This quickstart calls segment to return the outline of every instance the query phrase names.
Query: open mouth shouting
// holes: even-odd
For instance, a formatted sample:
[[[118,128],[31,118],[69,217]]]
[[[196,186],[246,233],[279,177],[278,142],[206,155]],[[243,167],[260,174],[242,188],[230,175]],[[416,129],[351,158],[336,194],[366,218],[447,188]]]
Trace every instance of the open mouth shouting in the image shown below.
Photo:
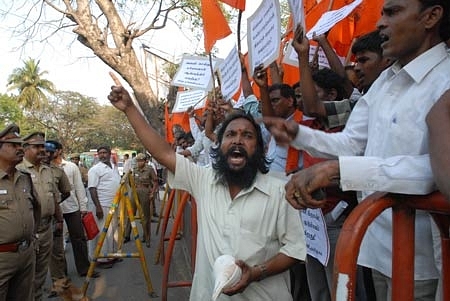
[[[243,147],[239,146],[232,146],[227,152],[227,157],[230,167],[236,167],[238,168],[243,166],[247,163],[248,155],[246,151]]]

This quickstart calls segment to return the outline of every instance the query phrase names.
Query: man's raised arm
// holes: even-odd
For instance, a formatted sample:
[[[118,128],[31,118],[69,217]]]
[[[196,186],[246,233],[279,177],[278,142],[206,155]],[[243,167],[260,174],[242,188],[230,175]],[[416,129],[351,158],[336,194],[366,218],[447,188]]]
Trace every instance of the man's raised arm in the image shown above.
[[[111,87],[111,91],[108,98],[115,107],[125,113],[137,136],[145,147],[154,158],[172,172],[175,172],[176,160],[176,155],[172,148],[146,120],[144,116],[142,115],[133,102],[127,90],[125,89],[114,75],[110,73],[116,85]]]

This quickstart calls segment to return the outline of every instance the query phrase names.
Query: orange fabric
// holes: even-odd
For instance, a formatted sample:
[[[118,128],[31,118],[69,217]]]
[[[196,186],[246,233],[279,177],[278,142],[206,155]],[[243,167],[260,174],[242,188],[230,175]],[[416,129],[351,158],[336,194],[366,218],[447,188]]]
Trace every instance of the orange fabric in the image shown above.
[[[204,41],[204,45],[206,53],[210,53],[211,50],[216,41],[226,37],[232,33],[227,22],[223,14],[219,5],[216,0],[201,0],[202,11],[201,12],[203,21]]]
[[[286,174],[289,174],[298,170],[298,166],[299,156],[301,151],[298,150],[289,146],[286,161],[286,165],[285,170]],[[293,116],[293,120],[297,122],[297,123],[301,123],[303,118],[303,114],[300,110],[296,110]]]
[[[376,23],[379,19],[383,1],[379,0],[364,0],[349,16],[335,25],[330,31],[328,35],[328,39],[333,47],[340,56],[346,57],[350,49],[351,45],[353,39],[376,29]],[[334,1],[332,3],[331,10],[336,10],[353,2],[352,0],[323,0],[310,10],[306,17],[306,32],[315,25],[324,12],[328,10],[331,1]]]
[[[245,0],[220,0],[220,1],[229,5],[230,6],[243,11],[245,10],[245,6],[246,2]]]

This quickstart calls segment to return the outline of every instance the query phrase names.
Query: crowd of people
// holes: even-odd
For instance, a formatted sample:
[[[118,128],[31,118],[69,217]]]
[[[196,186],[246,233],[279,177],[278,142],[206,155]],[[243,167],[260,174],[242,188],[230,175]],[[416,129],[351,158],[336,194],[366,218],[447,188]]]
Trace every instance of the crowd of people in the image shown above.
[[[98,228],[102,229],[114,197],[119,187],[121,178],[115,165],[111,159],[111,149],[107,146],[100,146],[97,151],[99,162],[88,170],[80,163],[80,153],[68,154],[69,162],[65,158],[62,144],[56,140],[46,140],[43,132],[33,132],[21,138],[19,126],[11,124],[0,132],[0,180],[1,202],[0,223],[2,227],[0,234],[0,300],[39,300],[58,296],[54,285],[49,289],[50,293],[45,295],[45,283],[49,272],[53,284],[62,280],[69,281],[65,249],[64,228],[68,233],[68,240],[71,244],[75,267],[79,277],[86,277],[92,260],[94,260],[98,234],[92,241],[87,241],[82,219],[89,211],[93,212]],[[130,176],[135,177],[136,188],[143,211],[143,241],[149,243],[148,224],[152,212],[155,216],[154,198],[158,181],[155,170],[147,164],[148,157],[141,153],[136,156],[136,166],[130,170]],[[102,247],[102,252],[112,253],[116,251],[118,242],[117,212],[112,219],[105,242]],[[117,260],[113,258],[96,258],[96,268],[111,268]],[[100,271],[95,270],[89,277],[96,278],[100,276]],[[150,212],[151,203],[154,209]]]
[[[444,1],[424,1],[386,0],[375,31],[358,38],[351,49],[357,61],[352,69],[345,68],[336,57],[325,36],[313,36],[327,56],[330,68],[320,68],[309,62],[309,43],[300,27],[296,30],[293,45],[299,60],[300,80],[295,89],[284,83],[276,64],[256,67],[252,81],[259,87],[259,100],[255,98],[246,67],[242,65],[242,88],[245,99],[239,108],[233,108],[232,103],[217,96],[210,99],[204,116],[191,116],[193,144],[189,145],[186,134],[177,130],[176,148],[166,144],[138,112],[125,89],[117,81],[109,96],[111,103],[124,112],[147,150],[168,169],[170,185],[190,192],[198,202],[199,232],[195,273],[190,300],[209,300],[211,291],[211,273],[214,261],[221,254],[231,254],[244,273],[237,285],[222,291],[233,300],[304,300],[301,296],[315,300],[331,300],[331,289],[334,248],[346,215],[365,197],[376,191],[421,195],[430,193],[436,189],[430,162],[426,116],[435,103],[443,108],[445,100],[438,100],[450,88],[448,41],[450,37],[449,4]],[[358,262],[357,300],[390,300],[392,288],[392,212],[386,209],[370,226],[361,246]],[[432,236],[433,221],[427,213],[418,210],[416,217],[416,250],[414,274],[415,300],[439,300],[440,262],[434,258],[440,251]],[[302,223],[286,222],[293,208],[302,210],[320,208],[326,224],[330,249],[330,259],[325,266],[310,254],[306,255]],[[438,169],[440,187],[445,187],[447,170],[434,161],[448,163],[444,155],[437,155],[436,149],[448,147],[448,143],[430,147],[436,154],[432,161],[434,170]],[[292,208],[272,208],[273,196],[281,203],[285,197]],[[448,118],[448,99],[446,110],[431,109],[430,114],[439,115],[440,120]],[[337,216],[334,209],[340,204],[346,209]],[[260,197],[259,208],[255,208],[253,203],[255,194]],[[274,178],[281,179],[286,191],[277,192],[280,182]],[[207,164],[198,158],[202,152],[208,156]],[[246,241],[250,246],[244,252],[241,241]],[[262,118],[263,124],[256,124],[253,118]],[[431,116],[427,123],[436,126]],[[279,215],[280,210],[286,210],[283,217]],[[282,274],[285,282],[278,282]]]
[[[210,98],[203,115],[199,116],[189,107],[190,132],[174,127],[175,144],[168,144],[142,115],[117,78],[107,99],[118,109],[123,111],[148,153],[167,170],[167,180],[171,187],[189,192],[197,200],[198,230],[197,251],[190,300],[210,300],[214,289],[213,266],[220,255],[232,255],[243,274],[237,283],[224,289],[217,300],[331,300],[335,249],[343,223],[357,203],[376,191],[425,196],[439,188],[449,200],[450,146],[447,132],[442,128],[450,126],[450,60],[448,42],[450,38],[449,2],[441,0],[385,0],[377,29],[358,38],[351,47],[355,62],[351,69],[343,65],[328,42],[326,34],[312,37],[325,52],[329,67],[323,68],[309,62],[310,44],[301,25],[297,27],[292,44],[298,56],[299,82],[293,87],[283,82],[283,72],[276,63],[249,72],[241,59],[243,101],[236,107],[217,93]],[[79,169],[79,155],[70,156],[75,164],[64,160],[62,144],[55,140],[46,140],[43,133],[35,132],[21,138],[18,126],[11,125],[0,132],[0,229],[12,229],[16,231],[0,231],[0,300],[41,300],[45,276],[49,268],[53,280],[66,277],[67,269],[63,251],[62,222],[66,222],[74,252],[76,268],[80,276],[85,276],[94,250],[88,248],[81,223],[82,215],[92,210],[99,228],[103,226],[121,179],[111,157],[111,148],[102,145],[97,151],[99,162],[86,172]],[[388,209],[373,221],[364,237],[358,259],[356,298],[360,300],[392,300],[392,211]],[[439,238],[433,221],[426,212],[416,211],[415,262],[414,271],[414,300],[441,301],[442,280]],[[149,168],[146,154],[139,154],[126,160],[124,170],[134,175],[139,201],[144,205],[143,240],[149,246],[148,223],[157,215],[154,201],[161,169]],[[317,209],[325,223],[330,255],[327,264],[309,252],[302,217],[306,209]],[[101,253],[112,253],[117,239],[117,217],[113,217]],[[98,258],[98,267],[111,268],[117,260],[113,258]],[[131,240],[129,223],[125,232],[125,242]],[[253,91],[252,83],[258,86],[258,99]],[[88,195],[92,200],[88,209]]]

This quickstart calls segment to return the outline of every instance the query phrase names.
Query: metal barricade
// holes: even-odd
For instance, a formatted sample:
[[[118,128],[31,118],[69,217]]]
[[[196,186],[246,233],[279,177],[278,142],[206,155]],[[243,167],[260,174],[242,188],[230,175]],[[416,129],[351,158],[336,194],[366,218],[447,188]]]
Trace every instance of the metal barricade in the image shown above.
[[[378,192],[369,196],[356,207],[347,218],[343,226],[336,246],[333,288],[333,301],[355,300],[356,276],[356,268],[359,249],[366,230],[379,214],[388,208],[392,207],[393,220],[392,265],[392,300],[410,301],[414,300],[414,256],[415,210],[423,210],[429,212],[440,230],[442,255],[442,296],[444,301],[450,301],[450,251],[450,240],[449,236],[450,218],[450,203],[438,192],[423,196],[392,194]]]

